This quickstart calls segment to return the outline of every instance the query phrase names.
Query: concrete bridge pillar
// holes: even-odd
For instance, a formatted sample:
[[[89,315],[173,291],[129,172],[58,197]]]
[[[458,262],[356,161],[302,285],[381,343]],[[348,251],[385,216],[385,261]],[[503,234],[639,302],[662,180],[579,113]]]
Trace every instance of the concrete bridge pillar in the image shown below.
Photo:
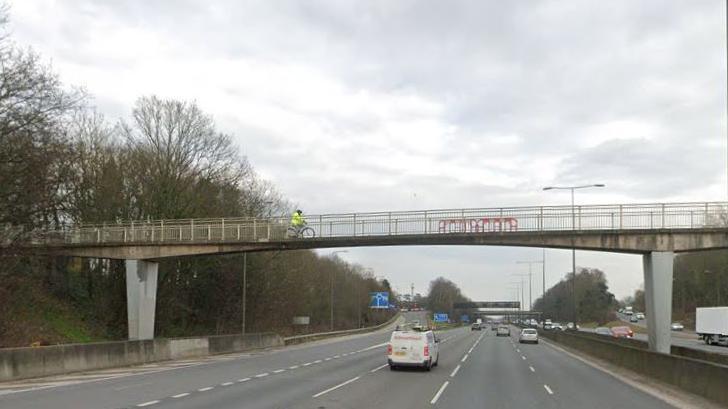
[[[127,300],[128,322],[128,332],[130,340],[145,340],[154,338],[155,313],[158,272],[158,263],[144,260],[126,260],[126,280]]]
[[[649,341],[648,342],[649,350],[657,352],[669,354],[671,349],[671,318],[674,252],[651,252],[643,256],[645,290],[646,318]]]

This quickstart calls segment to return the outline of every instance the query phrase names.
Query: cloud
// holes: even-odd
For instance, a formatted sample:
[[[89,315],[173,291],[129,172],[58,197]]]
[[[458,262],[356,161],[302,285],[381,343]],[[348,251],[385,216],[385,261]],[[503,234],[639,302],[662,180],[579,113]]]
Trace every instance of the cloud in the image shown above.
[[[714,200],[725,198],[725,42],[722,3],[699,1],[687,7],[679,1],[540,2],[406,1],[349,2],[336,0],[303,2],[236,1],[205,2],[173,0],[79,1],[24,0],[12,2],[12,28],[16,41],[33,47],[50,59],[66,83],[86,86],[103,112],[112,118],[128,114],[136,97],[149,94],[197,100],[225,132],[232,133],[257,170],[309,213],[443,207],[479,207],[565,203],[563,195],[540,192],[544,185],[606,182],[607,189],[580,192],[579,202],[618,201]],[[518,254],[529,254],[530,249],[488,250],[489,257],[473,264],[449,251],[392,249],[379,252],[359,250],[364,264],[407,256],[410,266],[399,265],[389,271],[406,281],[437,261],[444,271],[474,274],[482,266],[491,279]],[[610,279],[622,292],[635,283],[635,275],[619,276],[617,265],[628,266],[620,256],[598,257],[585,253],[585,263],[610,266],[619,282]],[[479,288],[484,297],[506,290]],[[555,270],[569,270],[566,257]]]

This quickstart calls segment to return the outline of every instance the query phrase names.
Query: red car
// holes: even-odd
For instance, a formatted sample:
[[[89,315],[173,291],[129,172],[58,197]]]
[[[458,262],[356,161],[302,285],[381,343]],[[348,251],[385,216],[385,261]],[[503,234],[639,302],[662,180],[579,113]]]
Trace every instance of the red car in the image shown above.
[[[631,328],[627,326],[617,326],[611,328],[612,336],[616,338],[633,338],[634,334]]]

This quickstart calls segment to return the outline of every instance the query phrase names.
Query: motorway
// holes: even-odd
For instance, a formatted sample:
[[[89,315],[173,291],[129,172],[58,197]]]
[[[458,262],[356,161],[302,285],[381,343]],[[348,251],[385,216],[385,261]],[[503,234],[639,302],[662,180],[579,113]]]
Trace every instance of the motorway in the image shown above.
[[[390,371],[386,364],[385,349],[391,332],[383,331],[253,353],[239,354],[188,365],[172,366],[160,371],[134,372],[124,375],[37,387],[38,383],[30,383],[0,392],[0,408],[26,409],[53,408],[236,408],[299,408],[303,409],[358,408],[502,408],[673,408],[668,404],[569,355],[543,341],[537,345],[519,345],[514,330],[511,337],[496,337],[492,330],[474,331],[463,327],[438,333],[441,340],[439,364],[429,372],[414,369]],[[406,319],[425,321],[424,313],[407,313]]]
[[[728,354],[728,347],[717,345],[707,345],[703,340],[699,339],[695,333],[690,331],[679,332],[675,331],[671,333],[671,341],[673,345],[715,353],[724,354]],[[641,320],[636,323],[629,323],[629,316],[618,313],[617,316],[619,320],[629,324],[645,328],[647,324],[646,320]],[[648,334],[639,333],[635,332],[634,339],[648,342]]]

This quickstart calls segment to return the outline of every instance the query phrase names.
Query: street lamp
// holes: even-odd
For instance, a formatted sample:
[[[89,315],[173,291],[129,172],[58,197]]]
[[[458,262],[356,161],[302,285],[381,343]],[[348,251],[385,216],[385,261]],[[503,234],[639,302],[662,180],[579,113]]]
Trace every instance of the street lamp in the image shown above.
[[[529,277],[529,298],[530,296],[530,275],[528,274],[515,274],[514,272],[513,276],[520,277],[522,281],[522,293],[523,300],[523,304],[525,304],[525,282],[523,282],[523,279],[524,281],[526,277]],[[531,309],[531,305],[529,300],[529,310]]]
[[[532,265],[535,264],[543,263],[543,261],[516,261],[516,264],[528,264],[529,268],[529,274],[528,272],[529,282],[529,310],[532,310],[532,289],[531,285],[532,275]]]
[[[330,330],[333,331],[334,329],[334,281],[335,269],[333,269],[331,274],[330,281]],[[333,259],[337,259],[339,257],[335,254],[342,253],[348,253],[348,250],[338,250],[330,253],[330,257]]]
[[[568,186],[550,186],[542,188],[544,191],[553,190],[570,190],[571,194],[572,230],[576,230],[575,221],[575,207],[574,200],[575,190],[589,188],[600,188],[605,187],[605,184],[592,184],[588,185]],[[573,321],[575,326],[577,322],[576,293],[575,285],[576,287],[576,277],[575,254],[575,238],[572,234],[572,291],[573,313]]]
[[[509,284],[513,285],[517,285],[518,287],[518,291],[520,292],[519,307],[519,311],[523,309],[523,304],[525,303],[524,294],[524,289],[523,280],[522,278],[517,282],[512,282]]]

